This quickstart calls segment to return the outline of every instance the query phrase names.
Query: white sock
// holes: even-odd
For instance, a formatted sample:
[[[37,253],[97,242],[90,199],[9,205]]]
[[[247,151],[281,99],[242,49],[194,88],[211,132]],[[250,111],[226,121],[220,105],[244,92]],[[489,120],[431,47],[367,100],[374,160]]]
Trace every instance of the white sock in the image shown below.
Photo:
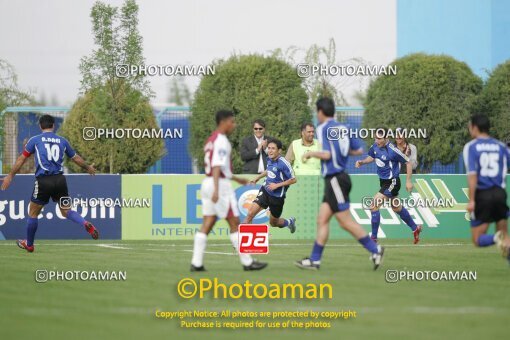
[[[239,254],[240,260],[243,266],[250,266],[253,262],[253,261],[252,257],[248,254]],[[230,238],[233,246],[236,250],[238,252],[239,252],[238,243],[238,232],[235,232],[230,234]]]
[[[203,266],[203,259],[207,241],[207,236],[206,234],[201,232],[197,232],[195,235],[194,240],[194,246],[192,259],[191,264],[196,267],[200,267]]]

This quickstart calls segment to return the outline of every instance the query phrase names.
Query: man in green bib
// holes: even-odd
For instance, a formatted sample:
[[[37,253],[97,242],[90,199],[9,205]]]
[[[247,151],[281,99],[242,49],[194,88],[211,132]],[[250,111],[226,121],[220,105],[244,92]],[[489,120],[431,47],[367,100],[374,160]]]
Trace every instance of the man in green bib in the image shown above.
[[[313,151],[321,151],[318,140],[314,138],[315,128],[312,123],[304,123],[301,127],[301,138],[293,141],[290,145],[285,158],[292,164],[295,175],[320,175],[321,164],[320,163],[320,159],[316,158],[310,158],[304,161],[302,157],[306,152]]]

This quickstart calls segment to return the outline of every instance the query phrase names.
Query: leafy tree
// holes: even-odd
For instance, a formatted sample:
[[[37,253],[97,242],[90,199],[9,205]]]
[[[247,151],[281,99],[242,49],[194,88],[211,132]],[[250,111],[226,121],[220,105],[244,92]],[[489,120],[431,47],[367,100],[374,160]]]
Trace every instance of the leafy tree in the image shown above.
[[[123,106],[119,107],[123,114],[123,119],[110,126],[104,124],[100,112],[107,112],[113,103],[106,88],[89,91],[76,101],[61,128],[62,134],[69,139],[72,145],[101,172],[118,173],[145,173],[152,164],[164,155],[162,140],[125,138],[121,139],[106,139],[84,140],[83,135],[83,127],[123,128],[127,129],[146,128],[158,128],[152,109],[147,98],[139,92],[128,88],[126,83],[127,90],[121,90],[118,103]],[[67,166],[74,171],[82,171],[73,163],[68,161]]]
[[[82,88],[84,95],[77,100],[62,127],[62,134],[70,140],[71,144],[76,145],[79,152],[96,164],[99,172],[120,173],[137,173],[144,172],[164,154],[163,139],[112,139],[89,141],[83,139],[83,127],[114,128],[134,128],[147,129],[158,128],[153,112],[149,104],[149,98],[152,93],[143,74],[131,74],[121,71],[122,77],[118,74],[120,68],[144,64],[142,49],[142,38],[138,31],[138,6],[134,0],[126,0],[120,9],[116,7],[97,1],[91,10],[92,28],[96,47],[89,56],[82,58],[80,68],[82,75]],[[77,170],[73,165],[69,164],[70,169]]]
[[[508,143],[510,140],[510,59],[494,69],[486,83],[481,95],[481,109],[480,111],[485,113],[490,117],[491,123],[491,133],[497,138]]]
[[[34,101],[33,97],[31,93],[23,90],[19,88],[17,75],[12,65],[5,60],[0,59],[0,112],[4,110],[8,106],[15,106],[28,104]]]
[[[142,38],[138,31],[138,6],[134,0],[126,0],[120,9],[102,2],[96,1],[91,11],[92,27],[94,39],[97,49],[93,50],[91,55],[83,57],[79,67],[82,74],[81,86],[84,92],[91,89],[100,88],[106,84],[115,103],[120,90],[126,82],[132,89],[140,91],[149,98],[153,94],[143,73],[133,74],[121,72],[123,76],[118,78],[118,72],[132,65],[143,65],[144,61],[142,45]]]
[[[190,148],[191,154],[198,160],[199,166],[203,168],[203,148],[205,140],[215,128],[214,113],[221,109],[230,109],[236,113],[237,128],[230,138],[233,146],[233,162],[234,172],[241,173],[242,163],[239,152],[242,139],[252,134],[252,121],[258,118],[263,119],[266,123],[266,134],[281,139],[284,146],[288,146],[291,141],[299,137],[299,127],[303,122],[312,120],[307,101],[307,95],[301,85],[301,80],[298,76],[294,67],[276,57],[265,57],[258,55],[231,56],[228,60],[222,60],[215,62],[215,75],[207,75],[203,77],[196,92],[192,107],[192,114],[190,122],[191,131]]]
[[[17,106],[31,104],[35,102],[31,92],[21,89],[17,81],[17,75],[12,65],[5,60],[0,59],[0,113],[8,106]],[[12,126],[15,121],[15,117],[13,113],[8,113],[0,116],[0,155],[3,155],[3,169],[0,169],[3,173],[10,171],[10,167],[15,161],[8,156],[13,154],[8,152],[4,153],[4,149],[7,150],[17,149],[17,145],[7,142],[4,138],[5,133],[14,133]]]
[[[272,51],[272,56],[285,61],[295,66],[302,64],[331,66],[336,65],[352,65],[356,66],[369,63],[361,58],[353,58],[342,61],[337,60],[336,51],[337,51],[336,44],[333,38],[330,38],[327,47],[314,44],[307,48],[303,48],[292,46],[284,50],[278,49]],[[360,77],[333,75],[322,73],[314,73],[304,78],[303,85],[308,95],[309,100],[308,103],[313,108],[317,100],[321,97],[332,97],[337,105],[348,105],[344,92],[346,88],[357,82],[361,83],[368,80],[371,77]]]
[[[369,86],[364,104],[366,110],[363,119],[363,126],[367,128],[375,128],[383,126],[389,128],[403,127],[409,129],[426,129],[427,138],[410,140],[417,146],[419,161],[425,171],[429,171],[432,164],[436,161],[446,164],[454,162],[462,150],[464,143],[468,140],[467,123],[470,116],[475,110],[477,97],[482,88],[482,80],[474,74],[466,64],[448,56],[440,55],[413,54],[397,59],[394,63],[397,67],[397,75],[380,76]]]

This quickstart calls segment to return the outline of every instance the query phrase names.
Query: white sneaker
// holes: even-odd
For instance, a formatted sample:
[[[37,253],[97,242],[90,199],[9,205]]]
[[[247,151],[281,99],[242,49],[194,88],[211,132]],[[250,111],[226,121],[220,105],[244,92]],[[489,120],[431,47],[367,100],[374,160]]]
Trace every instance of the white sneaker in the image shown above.
[[[505,236],[503,232],[501,231],[497,231],[494,236],[494,242],[501,252],[503,257],[508,258],[509,254],[509,247],[505,246],[504,240],[505,242]]]
[[[378,245],[378,253],[377,253],[370,255],[369,259],[374,263],[374,270],[377,270],[378,268],[382,263],[383,258],[384,254],[384,247]]]
[[[304,259],[297,261],[294,262],[295,265],[302,269],[315,270],[319,270],[320,266],[320,264],[312,261],[311,260],[310,258],[304,258]]]

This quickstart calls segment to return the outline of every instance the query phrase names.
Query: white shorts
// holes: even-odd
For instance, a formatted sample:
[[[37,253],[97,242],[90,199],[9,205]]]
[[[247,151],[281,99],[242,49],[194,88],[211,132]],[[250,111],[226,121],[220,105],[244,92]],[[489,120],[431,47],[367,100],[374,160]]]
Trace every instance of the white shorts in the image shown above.
[[[214,190],[214,183],[212,177],[206,177],[203,181],[201,187],[201,195],[203,216],[216,216],[221,219],[232,216],[238,217],[239,213],[236,196],[231,184],[230,179],[220,178],[218,185],[218,201],[215,203],[212,202],[212,197]]]

